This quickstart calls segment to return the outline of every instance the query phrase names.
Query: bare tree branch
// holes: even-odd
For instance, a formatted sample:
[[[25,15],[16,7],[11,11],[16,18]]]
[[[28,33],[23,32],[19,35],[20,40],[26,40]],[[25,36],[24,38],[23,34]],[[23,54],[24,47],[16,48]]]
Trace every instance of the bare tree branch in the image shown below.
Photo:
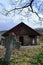
[[[18,14],[20,14],[23,11],[23,9],[27,8],[29,12],[31,12],[37,15],[38,18],[39,18],[40,21],[42,21],[43,20],[43,18],[41,18],[38,13],[39,13],[33,10],[33,5],[32,5],[35,0],[30,0],[30,3],[29,2],[25,4],[24,6],[21,7],[15,7],[14,8],[8,11],[6,10],[6,13],[5,14],[7,16],[9,13],[13,11],[19,10],[19,13]],[[40,5],[38,10],[39,10],[43,2]],[[14,2],[12,0],[10,0],[15,5]],[[20,2],[22,2],[22,0]],[[29,7],[31,8],[29,9]],[[30,10],[30,9],[32,9]],[[4,14],[2,13],[2,14]],[[29,13],[28,13],[29,14]]]
[[[20,8],[14,8],[14,9],[12,9],[10,11],[7,11],[6,16],[9,14],[9,12],[14,11],[14,10],[20,10],[20,12],[19,13],[22,12],[23,9],[26,8],[30,6],[31,10],[30,12],[35,13],[39,18],[40,19],[40,17],[38,13],[33,11],[32,4],[34,2],[34,0],[31,0],[30,3],[28,2],[28,3],[26,3],[26,5],[23,6],[23,7],[20,7]],[[20,9],[21,9],[21,10]]]
[[[43,3],[43,2],[42,2],[39,7],[38,10],[40,10],[40,8]]]
[[[32,9],[32,4],[34,0],[31,0],[29,4],[29,2],[24,5],[25,6],[18,8],[20,7],[12,9],[9,11],[7,11],[6,15],[7,17],[8,13],[14,10],[18,10],[26,8],[30,6]]]

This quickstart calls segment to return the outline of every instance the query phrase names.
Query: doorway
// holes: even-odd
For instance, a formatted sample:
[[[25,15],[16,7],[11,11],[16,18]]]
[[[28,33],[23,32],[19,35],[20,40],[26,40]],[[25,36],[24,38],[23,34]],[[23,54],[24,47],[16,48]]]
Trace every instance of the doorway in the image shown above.
[[[20,43],[21,41],[21,45],[23,45],[24,39],[22,36],[20,37],[19,38]]]

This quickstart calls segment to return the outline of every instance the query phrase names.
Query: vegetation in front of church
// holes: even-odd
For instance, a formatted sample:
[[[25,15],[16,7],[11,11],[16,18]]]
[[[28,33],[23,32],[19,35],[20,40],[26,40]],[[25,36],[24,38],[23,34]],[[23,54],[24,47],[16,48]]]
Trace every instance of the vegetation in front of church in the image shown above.
[[[15,49],[12,54],[11,56],[11,60],[8,62],[3,61],[3,58],[2,60],[0,59],[0,65],[43,65],[43,36],[39,39],[41,39],[41,44],[39,45],[26,47],[25,49],[24,46],[21,50],[17,50]],[[0,47],[1,52],[0,50],[1,54],[0,52],[0,57],[2,56],[3,57],[5,53],[4,49],[1,49]]]
[[[31,64],[34,65],[43,65],[43,45],[42,48],[39,52],[36,53],[34,57],[36,57],[31,60],[30,61]]]
[[[3,65],[43,65],[43,46],[37,47],[38,46],[35,46],[21,50],[17,51],[19,50],[16,50],[14,51],[12,57],[11,55],[11,59],[10,62],[6,62],[2,60],[0,60],[0,64]],[[36,48],[35,49],[35,47],[36,47]]]

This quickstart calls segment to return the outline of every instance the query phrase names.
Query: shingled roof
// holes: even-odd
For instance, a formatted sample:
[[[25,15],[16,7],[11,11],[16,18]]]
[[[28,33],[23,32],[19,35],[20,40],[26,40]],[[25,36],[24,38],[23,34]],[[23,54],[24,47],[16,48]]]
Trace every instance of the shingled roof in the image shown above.
[[[13,32],[17,35],[36,35],[40,36],[41,34],[33,29],[24,23],[22,22],[20,23],[12,28],[12,29],[9,30],[3,34],[1,35],[5,36],[9,33]]]

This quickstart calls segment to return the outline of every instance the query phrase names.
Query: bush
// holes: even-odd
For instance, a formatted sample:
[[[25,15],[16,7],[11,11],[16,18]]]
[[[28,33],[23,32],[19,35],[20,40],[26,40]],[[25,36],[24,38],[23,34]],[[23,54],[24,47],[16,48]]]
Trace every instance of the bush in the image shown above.
[[[0,65],[10,65],[10,60],[9,62],[5,61],[0,61]]]
[[[38,52],[35,54],[35,58],[30,60],[30,63],[33,65],[43,65],[43,46],[42,49]]]

